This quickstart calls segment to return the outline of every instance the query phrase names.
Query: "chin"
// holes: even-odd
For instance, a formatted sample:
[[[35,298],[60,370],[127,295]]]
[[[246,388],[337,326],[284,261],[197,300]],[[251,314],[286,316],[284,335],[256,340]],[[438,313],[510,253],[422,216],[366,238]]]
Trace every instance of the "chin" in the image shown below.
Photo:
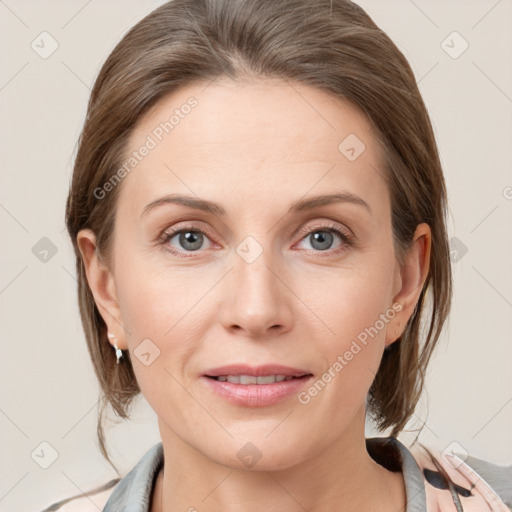
[[[214,462],[233,469],[251,471],[274,471],[285,470],[303,462],[308,458],[307,452],[299,439],[291,441],[288,437],[288,443],[284,444],[281,440],[276,438],[273,443],[261,436],[261,441],[235,440],[227,446],[222,449],[217,445],[215,452],[209,454],[209,458]],[[300,451],[296,448],[300,446]],[[219,453],[219,449],[224,450]]]

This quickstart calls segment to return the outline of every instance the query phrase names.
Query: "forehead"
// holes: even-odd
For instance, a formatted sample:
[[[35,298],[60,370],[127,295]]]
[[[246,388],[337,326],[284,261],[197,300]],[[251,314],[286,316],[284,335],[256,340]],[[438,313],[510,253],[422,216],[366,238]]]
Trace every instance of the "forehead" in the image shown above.
[[[197,83],[184,87],[161,99],[139,122],[130,137],[126,159],[134,152],[142,152],[123,182],[123,195],[129,198],[130,205],[139,205],[167,192],[181,192],[214,199],[236,197],[279,198],[303,196],[310,190],[315,193],[323,193],[336,187],[364,195],[368,202],[377,201],[385,189],[380,151],[372,126],[360,110],[349,102],[310,86],[275,79],[241,83],[218,79],[212,83]],[[145,146],[151,149],[139,151]]]

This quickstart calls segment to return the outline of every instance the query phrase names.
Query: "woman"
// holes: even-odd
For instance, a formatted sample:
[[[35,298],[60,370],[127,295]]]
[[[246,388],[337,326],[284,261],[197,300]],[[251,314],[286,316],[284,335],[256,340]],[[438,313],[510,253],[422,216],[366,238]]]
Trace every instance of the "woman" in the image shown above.
[[[161,6],[131,29],[104,63],[92,91],[67,204],[67,227],[76,252],[80,310],[91,357],[106,401],[123,418],[131,401],[140,391],[157,414],[161,439],[125,478],[99,495],[68,503],[62,510],[96,509],[99,502],[104,511],[331,510],[427,511],[442,510],[509,510],[503,501],[511,496],[504,469],[484,461],[436,453],[418,444],[408,448],[396,439],[413,413],[421,392],[426,368],[450,309],[452,282],[445,219],[447,200],[443,175],[429,117],[406,58],[360,7],[346,0],[175,0]],[[365,439],[366,412],[389,437]],[[102,452],[108,457],[99,415],[99,436]]]

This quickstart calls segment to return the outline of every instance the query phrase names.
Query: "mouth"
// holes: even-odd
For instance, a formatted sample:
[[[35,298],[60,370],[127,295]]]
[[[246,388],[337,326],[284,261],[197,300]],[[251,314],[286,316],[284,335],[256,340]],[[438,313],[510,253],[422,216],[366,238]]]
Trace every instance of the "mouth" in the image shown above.
[[[293,380],[302,378],[306,376],[312,376],[312,373],[304,369],[285,366],[277,364],[268,364],[254,367],[244,364],[232,364],[206,370],[203,374],[203,376],[214,379],[221,382],[226,382],[245,385],[256,384],[270,384]]]
[[[206,375],[206,377],[222,382],[227,382],[235,384],[248,385],[265,385],[300,379],[311,376],[313,374],[306,374],[294,376],[279,375],[280,374],[275,374],[264,376],[244,375],[222,375],[214,376]]]
[[[300,369],[285,367],[278,365],[270,365],[254,368],[243,365],[232,365],[227,367],[217,368],[206,372],[201,376],[209,391],[218,397],[238,407],[266,407],[276,405],[285,400],[291,400],[304,388],[313,377],[312,373]]]

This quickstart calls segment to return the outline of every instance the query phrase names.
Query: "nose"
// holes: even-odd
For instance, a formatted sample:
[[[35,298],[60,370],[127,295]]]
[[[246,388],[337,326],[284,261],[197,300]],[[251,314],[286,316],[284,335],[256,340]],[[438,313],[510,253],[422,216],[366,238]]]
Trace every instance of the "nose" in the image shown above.
[[[287,332],[292,328],[293,318],[293,294],[288,285],[287,273],[282,266],[273,261],[269,250],[265,250],[253,261],[247,261],[238,254],[233,255],[234,267],[227,275],[224,283],[221,313],[221,320],[224,328],[232,332],[244,333],[248,337],[256,339],[266,338]]]

